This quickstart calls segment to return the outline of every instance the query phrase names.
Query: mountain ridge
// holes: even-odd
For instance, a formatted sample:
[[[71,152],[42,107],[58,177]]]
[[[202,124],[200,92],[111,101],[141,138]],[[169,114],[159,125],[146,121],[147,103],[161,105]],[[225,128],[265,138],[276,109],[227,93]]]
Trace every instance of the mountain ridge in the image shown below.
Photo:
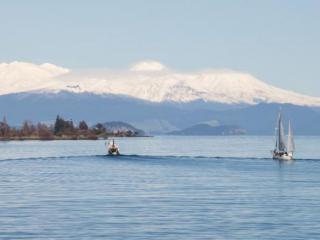
[[[274,87],[259,80],[249,74],[227,70],[217,70],[201,71],[189,73],[174,71],[156,62],[145,62],[136,64],[125,70],[71,70],[50,64],[37,64],[14,62],[9,64],[0,64],[0,116],[6,116],[10,122],[18,126],[25,120],[51,122],[59,114],[74,120],[87,120],[89,124],[96,122],[124,121],[133,125],[149,134],[161,134],[186,129],[198,124],[213,122],[218,126],[237,126],[252,135],[272,134],[277,113],[280,106],[287,112],[286,116],[292,120],[296,134],[315,135],[320,135],[320,126],[313,123],[320,122],[320,98],[314,98]]]
[[[199,123],[215,123],[215,125],[235,125],[246,130],[248,135],[270,135],[274,134],[275,123],[280,106],[284,114],[285,123],[291,118],[295,134],[302,135],[320,135],[320,125],[315,123],[320,122],[320,112],[316,111],[309,107],[286,104],[271,104],[263,103],[251,106],[237,106],[233,108],[229,105],[224,109],[218,110],[203,102],[204,106],[193,107],[188,104],[181,104],[177,105],[162,103],[154,103],[127,97],[122,99],[118,96],[102,96],[90,94],[64,92],[49,95],[36,93],[14,94],[4,95],[0,96],[0,117],[6,116],[9,123],[15,126],[21,125],[24,120],[38,121],[52,123],[58,114],[74,121],[86,120],[89,125],[98,122],[123,121],[129,123],[138,128],[143,130],[148,134],[163,134],[172,131],[184,129]]]
[[[172,135],[187,136],[207,136],[226,135],[226,136],[233,135],[243,135],[247,132],[245,130],[238,127],[239,126],[226,125],[212,126],[208,124],[203,123],[199,123],[199,124],[194,125],[184,129],[176,131],[172,131],[166,134]]]
[[[15,62],[7,64],[0,64],[0,95],[15,93],[31,92],[35,92],[43,94],[58,93],[64,91],[75,93],[90,93],[98,95],[108,95],[112,94],[122,96],[126,96],[152,102],[187,103],[201,100],[205,102],[235,105],[236,104],[245,104],[252,105],[262,103],[286,103],[303,106],[320,107],[320,98],[312,97],[286,90],[281,89],[267,84],[249,74],[230,70],[211,70],[191,72],[180,72],[172,70],[155,61],[149,61],[136,64],[129,69],[125,70],[72,70],[49,64],[36,65],[31,63]]]

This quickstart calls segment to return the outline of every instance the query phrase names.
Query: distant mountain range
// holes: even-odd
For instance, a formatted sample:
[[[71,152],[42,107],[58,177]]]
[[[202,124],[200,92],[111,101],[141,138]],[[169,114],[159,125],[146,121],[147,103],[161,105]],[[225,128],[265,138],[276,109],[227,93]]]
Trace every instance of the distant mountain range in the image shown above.
[[[246,130],[246,134],[268,135],[273,134],[276,120],[278,112],[281,106],[286,122],[290,117],[296,134],[309,135],[320,135],[320,113],[309,107],[286,104],[266,104],[262,103],[257,105],[239,106],[235,105],[232,109],[228,104],[225,110],[220,106],[219,110],[211,109],[211,105],[207,106],[205,102],[200,105],[195,109],[192,105],[184,104],[153,103],[130,98],[115,96],[104,96],[86,93],[82,94],[66,92],[62,92],[55,94],[46,94],[24,93],[4,95],[0,96],[0,115],[5,115],[10,123],[14,125],[20,125],[23,120],[27,120],[47,122],[53,122],[57,114],[76,121],[84,119],[91,125],[97,122],[116,121],[120,120],[131,124],[137,128],[145,131],[150,134],[161,134],[184,129],[203,122],[214,121],[219,125],[233,125]]]
[[[203,124],[197,124],[187,128],[180,130],[174,131],[167,133],[170,135],[177,135],[194,136],[198,136],[205,135],[203,136],[220,135],[242,135],[246,133],[246,131],[236,126],[225,125],[217,126],[210,126],[212,125],[201,123]]]
[[[9,64],[0,64],[0,116],[5,115],[11,124],[18,125],[24,120],[48,122],[53,122],[57,114],[76,121],[85,120],[90,123],[120,121],[127,122],[138,128],[152,134],[174,133],[179,134],[188,131],[194,134],[200,134],[204,132],[221,133],[232,132],[233,128],[242,130],[249,134],[273,134],[277,114],[281,106],[286,119],[291,119],[296,134],[311,135],[320,135],[320,103],[320,99],[303,95],[273,87],[264,83],[248,74],[231,71],[208,71],[189,73],[181,73],[173,71],[156,62],[144,62],[133,65],[129,70],[115,71],[73,71],[50,64],[37,65],[29,63],[14,62]],[[216,126],[204,126],[208,122],[215,122]]]
[[[117,95],[130,97],[151,102],[165,102],[186,103],[200,100],[206,102],[211,102],[225,104],[247,104],[270,103],[286,103],[304,106],[320,106],[320,98],[311,97],[278,88],[267,84],[249,74],[230,70],[211,70],[192,72],[180,72],[169,69],[160,63],[152,61],[135,63],[129,70],[71,70],[48,63],[40,65],[30,63],[20,62],[7,63],[0,64],[0,95],[7,94],[27,92],[56,93],[63,91],[78,93],[90,93],[100,95]]]

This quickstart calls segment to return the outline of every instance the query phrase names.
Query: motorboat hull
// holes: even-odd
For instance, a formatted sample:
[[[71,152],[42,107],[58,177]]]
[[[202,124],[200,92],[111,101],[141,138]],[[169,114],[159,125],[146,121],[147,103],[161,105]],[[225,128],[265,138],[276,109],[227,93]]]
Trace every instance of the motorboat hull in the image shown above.
[[[109,149],[108,152],[108,154],[113,156],[120,155],[120,153],[118,149]]]

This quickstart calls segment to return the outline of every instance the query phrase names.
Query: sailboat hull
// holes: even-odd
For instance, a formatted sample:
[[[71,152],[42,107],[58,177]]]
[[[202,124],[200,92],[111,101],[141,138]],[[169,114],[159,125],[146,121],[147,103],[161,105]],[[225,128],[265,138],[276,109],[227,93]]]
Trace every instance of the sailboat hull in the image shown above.
[[[289,153],[284,153],[272,152],[273,158],[273,159],[278,160],[293,160],[293,155]]]

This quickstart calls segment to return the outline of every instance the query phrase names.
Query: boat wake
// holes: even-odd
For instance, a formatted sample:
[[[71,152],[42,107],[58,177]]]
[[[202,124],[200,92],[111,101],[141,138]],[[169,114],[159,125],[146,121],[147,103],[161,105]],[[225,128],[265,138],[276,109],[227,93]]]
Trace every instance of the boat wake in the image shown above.
[[[183,161],[200,160],[240,160],[238,161],[245,160],[272,160],[272,158],[246,157],[219,156],[188,156],[166,155],[135,155],[137,154],[125,155],[113,156],[101,154],[102,155],[77,155],[55,156],[45,156],[35,157],[13,158],[8,158],[0,159],[0,161],[23,161],[30,160],[28,161],[51,160],[68,160],[66,159],[75,160],[100,160],[133,161],[152,161],[156,160],[159,161],[161,160],[166,161],[170,160],[171,161],[178,161],[185,160]],[[300,159],[295,159],[295,161],[316,161],[320,159],[302,158]]]

